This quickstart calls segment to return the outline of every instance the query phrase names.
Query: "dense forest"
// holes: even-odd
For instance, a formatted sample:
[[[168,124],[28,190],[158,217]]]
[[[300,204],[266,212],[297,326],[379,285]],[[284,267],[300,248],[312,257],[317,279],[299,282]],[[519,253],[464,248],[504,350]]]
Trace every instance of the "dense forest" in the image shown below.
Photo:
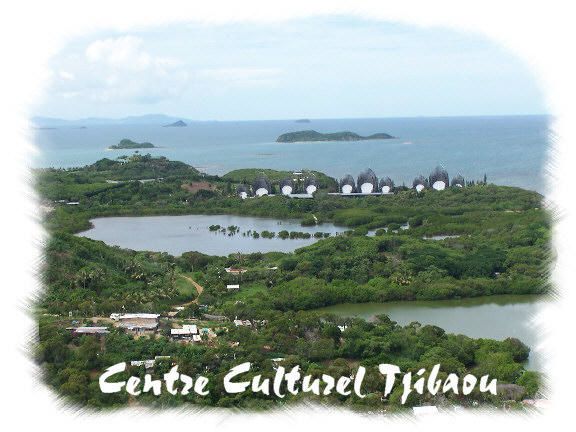
[[[440,328],[413,323],[403,328],[382,315],[375,323],[337,317],[315,311],[325,305],[348,303],[448,299],[503,294],[539,294],[549,292],[550,220],[539,194],[516,188],[482,184],[468,187],[418,193],[399,186],[393,196],[345,198],[328,195],[337,183],[321,173],[315,173],[321,188],[312,200],[297,200],[279,196],[240,200],[234,193],[236,184],[250,181],[262,170],[240,170],[221,177],[204,175],[189,165],[147,155],[135,155],[114,160],[104,159],[82,168],[37,170],[37,189],[44,204],[50,208],[44,221],[51,234],[46,246],[46,258],[41,272],[45,288],[36,305],[40,328],[35,354],[49,384],[75,402],[96,407],[115,406],[127,403],[127,395],[104,395],[98,390],[97,377],[102,370],[116,362],[170,355],[170,362],[157,364],[155,373],[164,373],[172,362],[191,375],[204,371],[214,377],[210,397],[140,397],[139,402],[171,405],[186,401],[213,406],[265,407],[283,403],[249,394],[232,397],[217,386],[222,374],[245,358],[254,363],[259,373],[273,373],[273,358],[283,357],[285,364],[299,364],[309,373],[349,372],[356,365],[374,366],[383,361],[400,365],[402,369],[413,370],[441,363],[443,373],[487,373],[517,388],[515,399],[534,396],[538,390],[539,375],[522,367],[530,349],[516,339],[494,341],[447,334]],[[292,253],[256,253],[214,257],[191,250],[177,257],[164,253],[126,250],[74,235],[90,226],[90,218],[117,215],[196,214],[249,215],[300,219],[304,225],[317,222],[319,234],[325,221],[348,227],[344,234],[323,239]],[[159,334],[154,338],[133,338],[116,328],[100,342],[93,336],[73,337],[66,328],[75,323],[97,323],[113,312],[121,311],[162,313]],[[216,341],[209,344],[179,344],[168,339],[170,326],[189,320],[220,329]],[[374,367],[366,380],[371,396],[365,399],[334,397],[333,403],[374,409],[399,407],[399,395],[393,393],[384,404],[380,397],[382,384]],[[504,398],[475,394],[464,399],[412,396],[407,405],[454,403],[469,405],[474,401],[499,404]],[[234,318],[267,324],[250,328],[231,324]],[[185,305],[173,319],[166,314],[177,305]],[[239,275],[224,272],[230,266],[247,270]],[[226,284],[243,283],[240,291],[226,290]],[[281,179],[285,173],[268,171],[270,179]],[[205,287],[199,296],[190,279]],[[435,235],[452,236],[441,240],[426,240]],[[207,182],[212,188],[189,187]],[[210,321],[216,316],[228,319],[217,323]]]

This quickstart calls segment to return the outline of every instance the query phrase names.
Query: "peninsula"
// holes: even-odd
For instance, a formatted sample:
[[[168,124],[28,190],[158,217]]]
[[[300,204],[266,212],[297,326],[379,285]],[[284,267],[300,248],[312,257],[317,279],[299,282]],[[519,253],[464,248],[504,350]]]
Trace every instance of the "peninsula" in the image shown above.
[[[132,149],[151,148],[155,148],[155,147],[152,143],[148,142],[144,142],[140,143],[133,141],[129,139],[122,139],[118,144],[110,146],[109,149],[115,150],[124,149]]]
[[[275,142],[287,143],[296,142],[328,141],[362,141],[366,140],[389,139],[396,138],[386,133],[378,133],[367,136],[362,136],[350,131],[346,131],[331,133],[321,133],[314,130],[308,130],[304,131],[291,132],[280,135]]]

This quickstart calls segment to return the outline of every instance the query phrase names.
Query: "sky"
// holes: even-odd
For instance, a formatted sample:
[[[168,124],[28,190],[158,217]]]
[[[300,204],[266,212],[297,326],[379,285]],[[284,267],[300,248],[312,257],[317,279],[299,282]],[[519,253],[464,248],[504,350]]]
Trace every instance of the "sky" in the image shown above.
[[[527,66],[512,54],[485,37],[436,28],[423,28],[344,17],[330,17],[272,23],[182,24],[123,33],[99,33],[70,41],[52,60],[50,65],[51,77],[45,94],[35,110],[35,115],[68,119],[92,117],[121,118],[127,116],[160,113],[195,120],[259,120],[309,118],[345,118],[546,114],[546,108],[537,81]]]

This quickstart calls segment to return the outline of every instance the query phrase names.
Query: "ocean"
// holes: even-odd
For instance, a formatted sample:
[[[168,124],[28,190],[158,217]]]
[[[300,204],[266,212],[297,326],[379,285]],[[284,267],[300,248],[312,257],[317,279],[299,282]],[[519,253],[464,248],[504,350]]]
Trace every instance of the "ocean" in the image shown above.
[[[40,151],[38,156],[32,163],[32,167],[75,167],[90,164],[102,158],[115,158],[121,155],[132,154],[133,150],[107,150],[108,146],[116,144],[123,138],[151,142],[160,148],[139,150],[140,152],[161,155],[190,164],[206,173],[221,175],[238,168],[267,168],[285,170],[311,169],[323,172],[338,179],[349,173],[355,178],[362,171],[370,167],[379,177],[390,176],[398,186],[404,183],[410,187],[414,177],[421,174],[426,176],[438,165],[445,167],[451,177],[461,173],[468,180],[479,180],[486,174],[489,183],[514,186],[544,192],[544,170],[549,144],[548,131],[550,118],[546,116],[487,116],[483,117],[442,117],[363,119],[326,119],[300,123],[290,120],[226,122],[189,122],[187,127],[163,127],[157,124],[127,124],[91,125],[84,128],[61,126],[54,129],[35,129],[35,142]],[[348,130],[363,135],[384,132],[393,135],[397,139],[351,142],[275,143],[276,138],[283,133],[309,129],[325,133]]]

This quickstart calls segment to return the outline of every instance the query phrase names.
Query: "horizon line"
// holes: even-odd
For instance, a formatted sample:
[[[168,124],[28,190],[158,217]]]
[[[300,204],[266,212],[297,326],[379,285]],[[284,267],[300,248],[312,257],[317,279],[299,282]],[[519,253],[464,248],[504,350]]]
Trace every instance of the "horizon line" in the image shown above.
[[[161,113],[149,113],[137,115],[127,115],[120,117],[107,117],[89,116],[78,118],[66,118],[41,115],[35,115],[28,117],[31,121],[38,118],[49,120],[56,120],[70,122],[77,122],[93,120],[100,120],[119,121],[131,118],[140,118],[152,116],[163,116],[172,119],[187,120],[193,122],[256,122],[279,121],[285,121],[308,120],[312,121],[331,120],[349,120],[372,119],[404,119],[427,118],[455,118],[478,117],[518,117],[541,116],[547,116],[554,117],[551,113],[502,114],[481,114],[459,115],[418,115],[396,116],[392,116],[344,117],[297,117],[266,119],[207,119],[201,120],[183,116],[179,117],[174,115]]]

